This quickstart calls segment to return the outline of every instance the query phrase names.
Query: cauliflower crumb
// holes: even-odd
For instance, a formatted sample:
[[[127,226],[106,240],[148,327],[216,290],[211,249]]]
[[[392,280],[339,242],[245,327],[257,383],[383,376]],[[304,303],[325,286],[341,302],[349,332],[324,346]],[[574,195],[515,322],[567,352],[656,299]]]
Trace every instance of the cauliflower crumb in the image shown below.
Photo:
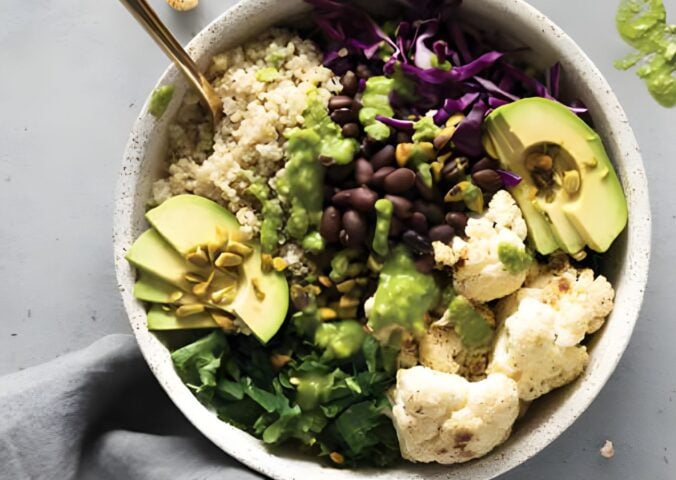
[[[439,266],[449,266],[454,268],[454,286],[457,291],[472,301],[486,302],[509,295],[522,286],[527,274],[527,268],[515,272],[509,270],[501,260],[499,252],[500,248],[507,246],[516,252],[526,255],[525,239],[527,235],[527,228],[521,212],[511,195],[507,191],[501,190],[494,195],[485,214],[477,218],[470,218],[466,228],[467,241],[456,236],[450,246],[439,242],[433,242],[435,260]]]
[[[600,450],[600,454],[605,458],[609,459],[613,457],[615,454],[614,446],[612,441],[608,440],[606,440],[604,444]]]
[[[612,309],[614,292],[607,280],[602,275],[595,279],[590,269],[578,270],[566,264],[554,272],[547,267],[541,268],[540,273],[530,277],[525,287],[500,302],[496,308],[498,320],[502,322],[496,341],[491,361],[487,369],[488,373],[503,373],[517,382],[520,398],[527,401],[532,400],[572,381],[580,375],[586,366],[588,359],[586,347],[579,345],[586,335],[597,330]]]
[[[485,372],[488,362],[489,348],[467,348],[452,327],[433,324],[419,341],[419,363],[424,366],[442,372],[460,375],[472,381],[485,378]]]
[[[397,374],[397,383],[393,395],[393,419],[399,440],[402,457],[413,462],[438,462],[444,464],[462,463],[484,455],[507,439],[519,411],[519,401],[515,382],[502,374],[494,374],[482,381],[471,383],[457,375],[439,372],[421,366],[399,370]]]

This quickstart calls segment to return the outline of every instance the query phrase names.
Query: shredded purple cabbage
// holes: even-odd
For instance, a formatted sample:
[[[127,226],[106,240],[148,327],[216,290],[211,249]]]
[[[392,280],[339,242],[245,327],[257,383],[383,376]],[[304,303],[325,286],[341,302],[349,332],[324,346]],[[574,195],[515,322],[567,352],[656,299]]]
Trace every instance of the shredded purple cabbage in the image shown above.
[[[504,185],[509,188],[517,186],[522,180],[522,177],[513,172],[505,170],[500,169],[496,169],[496,171],[500,176]]]
[[[409,8],[401,13],[401,21],[395,25],[379,26],[367,13],[344,0],[305,0],[313,6],[315,22],[329,42],[324,59],[324,64],[339,74],[363,64],[374,74],[396,78],[401,74],[414,85],[415,96],[403,96],[394,90],[389,97],[397,117],[421,116],[430,111],[436,111],[432,119],[440,126],[454,113],[462,112],[467,116],[459,125],[453,137],[457,149],[467,156],[476,157],[484,154],[481,142],[481,127],[484,116],[494,109],[525,97],[536,96],[557,100],[560,95],[561,67],[558,62],[546,72],[542,82],[507,60],[511,53],[488,49],[480,39],[466,33],[457,17],[458,0],[401,0]],[[413,122],[380,116],[379,121],[399,130],[410,131]],[[568,104],[571,111],[581,115],[588,110],[578,101]],[[360,79],[360,92],[364,87],[364,79]]]
[[[410,133],[414,132],[414,122],[405,120],[397,119],[380,115],[376,115],[376,120],[398,130],[404,131]]]

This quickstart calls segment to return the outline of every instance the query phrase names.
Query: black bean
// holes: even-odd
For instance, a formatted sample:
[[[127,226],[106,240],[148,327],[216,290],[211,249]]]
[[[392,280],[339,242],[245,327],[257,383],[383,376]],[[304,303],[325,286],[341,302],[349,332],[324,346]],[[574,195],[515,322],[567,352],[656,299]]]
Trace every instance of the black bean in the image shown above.
[[[384,144],[367,136],[362,139],[362,142],[360,148],[360,154],[366,158],[371,158],[375,154],[382,148]]]
[[[349,123],[355,123],[358,119],[358,115],[354,109],[350,108],[341,108],[332,112],[330,116],[332,121],[342,126],[343,125]]]
[[[467,225],[468,218],[466,214],[462,212],[450,212],[446,214],[445,219],[446,223],[454,229],[456,234],[464,235],[466,225]]]
[[[328,179],[330,183],[336,184],[341,184],[351,176],[353,175],[354,170],[355,166],[353,162],[343,165],[339,165],[335,164],[330,166],[327,170],[326,174]]]
[[[438,204],[434,203],[427,202],[420,200],[416,200],[413,204],[413,210],[424,214],[427,220],[430,224],[436,225],[443,222],[444,217],[444,213],[442,209]]]
[[[442,176],[445,182],[450,186],[455,184],[464,179],[466,174],[469,162],[466,157],[457,157],[459,158],[452,159],[445,164],[442,170]]]
[[[423,235],[428,233],[428,225],[426,217],[422,213],[418,212],[414,212],[409,220],[409,224],[412,229],[418,233]]]
[[[385,191],[391,194],[397,194],[405,192],[411,189],[415,183],[416,175],[413,170],[406,168],[398,168],[385,177],[383,184],[383,187]]]
[[[385,195],[385,199],[391,201],[393,206],[394,215],[403,220],[410,218],[412,214],[412,207],[413,205],[411,201],[403,197],[395,195]]]
[[[333,196],[331,200],[333,204],[342,207],[351,207],[364,212],[367,212],[371,211],[378,197],[377,193],[365,187],[359,187],[340,191]]]
[[[337,95],[339,96],[334,96],[329,99],[328,105],[329,111],[333,112],[333,111],[344,108],[351,109],[354,101],[351,97],[343,95]]]
[[[455,202],[448,202],[445,204],[446,208],[447,211],[454,212],[463,212],[467,210],[467,209],[466,205],[464,201],[457,201]]]
[[[360,126],[356,123],[353,122],[343,125],[341,133],[342,133],[343,137],[348,138],[358,138],[360,134]]]
[[[347,210],[342,217],[342,221],[346,234],[346,242],[349,247],[354,248],[358,247],[363,243],[366,238],[368,228],[368,224],[365,218],[361,214],[354,210]]]
[[[355,73],[351,71],[347,71],[341,79],[342,90],[342,94],[348,96],[353,97],[357,94],[359,85],[359,80]]]
[[[433,248],[431,243],[429,240],[418,233],[412,230],[408,230],[403,233],[402,238],[403,243],[414,253],[420,255],[429,254],[433,254]]]
[[[410,133],[402,131],[398,131],[396,135],[396,142],[397,144],[402,143],[411,143],[412,141],[412,136]]]
[[[429,231],[429,236],[431,241],[440,241],[446,244],[451,241],[455,234],[453,227],[446,224],[442,224],[431,228]]]
[[[474,184],[481,188],[484,192],[491,193],[495,193],[503,187],[503,182],[501,176],[494,170],[485,169],[476,172],[472,174],[472,180]]]
[[[416,268],[420,273],[427,274],[431,273],[433,271],[435,264],[435,260],[433,254],[426,254],[420,256],[416,259],[414,261]]]
[[[363,158],[358,158],[355,163],[355,178],[358,184],[363,185],[369,183],[373,177],[374,173],[374,169],[369,161]]]
[[[385,166],[375,171],[375,172],[371,180],[371,185],[378,187],[382,187],[384,182],[385,177],[395,170],[395,168],[390,166]]]
[[[330,206],[323,212],[320,225],[320,234],[328,243],[334,243],[339,241],[339,234],[342,228],[341,215],[337,208]]]
[[[373,75],[370,69],[367,65],[363,64],[358,64],[355,70],[356,76],[363,79],[367,79],[371,77]]]
[[[386,145],[374,154],[371,156],[370,160],[375,171],[385,166],[394,164],[395,158],[395,147],[391,145]]]
[[[499,167],[499,162],[489,157],[484,157],[472,166],[471,173],[475,173],[482,170],[494,170]]]
[[[439,195],[437,191],[433,188],[428,187],[423,179],[421,174],[417,171],[415,185],[418,192],[425,200],[430,201],[440,201]]]
[[[392,237],[399,237],[403,231],[404,229],[404,225],[402,221],[398,218],[393,216],[391,219],[390,224],[389,236]]]

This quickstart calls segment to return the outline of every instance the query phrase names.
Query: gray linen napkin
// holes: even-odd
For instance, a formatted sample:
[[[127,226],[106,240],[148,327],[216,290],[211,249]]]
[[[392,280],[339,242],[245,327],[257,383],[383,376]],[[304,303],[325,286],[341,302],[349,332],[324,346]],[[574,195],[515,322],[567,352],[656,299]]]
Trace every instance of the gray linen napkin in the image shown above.
[[[0,479],[14,480],[31,479],[161,480],[202,479],[252,480],[263,478],[248,470],[214,446],[186,421],[161,389],[144,362],[133,338],[128,335],[110,335],[80,351],[69,354],[45,364],[0,377]]]

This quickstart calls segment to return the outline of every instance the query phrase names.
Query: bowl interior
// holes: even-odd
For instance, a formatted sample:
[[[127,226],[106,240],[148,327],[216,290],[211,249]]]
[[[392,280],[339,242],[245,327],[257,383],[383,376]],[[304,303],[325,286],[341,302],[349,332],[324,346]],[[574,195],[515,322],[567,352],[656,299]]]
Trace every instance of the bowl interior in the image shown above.
[[[588,406],[611,374],[627,344],[638,314],[646,281],[650,242],[650,217],[645,176],[635,140],[624,114],[609,86],[591,62],[571,39],[541,14],[520,0],[484,0],[464,3],[461,12],[466,21],[492,33],[500,31],[500,37],[517,46],[529,46],[530,50],[524,54],[528,62],[543,69],[559,60],[563,68],[563,89],[568,97],[580,99],[589,107],[594,124],[618,170],[628,200],[630,216],[629,225],[602,262],[601,269],[616,289],[616,306],[603,329],[590,342],[590,363],[583,375],[572,384],[549,394],[534,403],[525,418],[517,423],[513,434],[507,442],[485,457],[461,466],[405,465],[393,470],[368,472],[368,476],[398,479],[428,478],[445,479],[464,478],[489,479],[514,467],[537,453],[567,428]],[[123,257],[134,240],[147,226],[143,217],[153,182],[162,176],[166,165],[167,126],[176,112],[188,86],[174,67],[169,67],[158,84],[174,83],[177,89],[168,110],[159,122],[143,111],[132,131],[118,183],[114,232],[115,260],[119,285],[132,327],[148,364],[172,399],[195,426],[220,447],[248,465],[274,478],[290,479],[318,475],[327,471],[314,458],[302,457],[289,450],[269,451],[255,438],[220,421],[196,400],[174,372],[165,342],[146,330],[144,307],[131,296],[135,274]],[[237,45],[274,25],[301,25],[307,21],[307,6],[302,1],[249,0],[240,3],[198,34],[189,46],[190,53],[203,68],[214,54]],[[331,471],[332,478],[361,478],[363,471]],[[388,12],[388,1],[369,2],[369,7]]]

